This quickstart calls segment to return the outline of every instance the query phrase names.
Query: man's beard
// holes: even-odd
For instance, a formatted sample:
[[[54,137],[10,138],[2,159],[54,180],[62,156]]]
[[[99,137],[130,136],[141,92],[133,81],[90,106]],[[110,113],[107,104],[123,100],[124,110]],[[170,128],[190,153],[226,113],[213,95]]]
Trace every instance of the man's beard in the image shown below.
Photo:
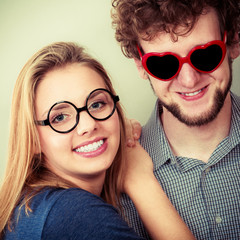
[[[228,84],[224,90],[217,89],[215,93],[214,100],[214,104],[210,110],[200,116],[193,117],[189,117],[187,114],[183,114],[181,111],[180,106],[176,103],[167,104],[163,102],[159,99],[160,104],[168,110],[174,116],[180,121],[188,126],[193,127],[199,127],[207,124],[214,120],[216,118],[223,106],[227,95],[230,90],[232,82],[232,71],[230,71],[230,76]]]

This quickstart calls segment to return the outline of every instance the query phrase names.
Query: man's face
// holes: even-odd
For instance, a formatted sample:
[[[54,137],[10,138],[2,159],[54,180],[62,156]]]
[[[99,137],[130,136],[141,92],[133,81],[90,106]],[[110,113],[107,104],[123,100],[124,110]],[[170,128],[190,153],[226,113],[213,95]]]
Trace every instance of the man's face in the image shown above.
[[[200,126],[208,123],[215,119],[222,108],[226,97],[228,95],[231,84],[231,72],[229,58],[237,57],[232,53],[232,49],[228,48],[226,55],[221,65],[214,71],[210,73],[202,73],[196,70],[187,63],[184,63],[180,71],[174,78],[169,81],[162,81],[147,74],[142,67],[139,68],[140,74],[145,78],[149,78],[150,81],[155,93],[164,107],[162,113],[169,112],[179,120],[189,126]],[[179,37],[177,42],[173,42],[171,39],[170,34],[165,33],[161,33],[155,37],[152,41],[146,41],[140,40],[140,44],[145,54],[151,52],[172,52],[177,54],[182,57],[187,56],[190,50],[196,46],[203,45],[211,41],[218,40],[222,40],[219,24],[216,12],[212,10],[206,14],[201,16],[192,31],[186,36]]]

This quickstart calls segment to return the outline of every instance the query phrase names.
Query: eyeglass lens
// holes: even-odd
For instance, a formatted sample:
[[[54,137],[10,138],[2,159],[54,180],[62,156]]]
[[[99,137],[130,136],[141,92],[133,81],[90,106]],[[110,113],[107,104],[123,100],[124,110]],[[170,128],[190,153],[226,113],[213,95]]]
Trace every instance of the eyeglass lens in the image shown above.
[[[168,79],[175,75],[177,73],[179,66],[179,62],[177,58],[175,56],[171,55],[166,55],[162,57],[156,56],[152,56],[148,58],[146,63],[147,65],[148,70],[155,76],[162,79]]]
[[[82,110],[78,110],[74,105],[69,102],[61,102],[63,103],[58,103],[53,107],[49,113],[49,123],[53,129],[59,132],[67,132],[71,130],[78,124],[79,118],[79,112]],[[86,110],[91,117],[97,120],[104,120],[111,116],[115,109],[115,103],[111,95],[106,91],[102,90],[98,90],[91,93],[87,99],[86,104]]]
[[[220,46],[215,44],[210,46],[207,49],[203,50],[204,49],[199,49],[195,51],[191,54],[191,61],[195,68],[206,72],[212,71],[213,69],[217,67],[217,66],[220,62],[222,58],[222,50]]]
[[[197,49],[191,53],[190,58],[191,64],[196,70],[204,72],[209,72],[214,70],[218,65],[221,61],[223,56],[223,52],[222,47],[216,44],[214,44],[209,46],[205,49]],[[149,56],[146,61],[146,65],[148,69],[151,73],[152,74],[158,78],[165,80],[167,80],[171,78],[178,72],[180,67],[181,67],[179,60],[176,56],[169,54],[167,54],[162,56],[156,55]]]

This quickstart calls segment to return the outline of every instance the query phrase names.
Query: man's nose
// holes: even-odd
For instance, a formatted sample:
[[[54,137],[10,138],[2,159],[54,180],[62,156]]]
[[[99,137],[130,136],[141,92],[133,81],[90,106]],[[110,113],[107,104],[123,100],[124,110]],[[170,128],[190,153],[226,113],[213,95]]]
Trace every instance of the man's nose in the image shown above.
[[[188,63],[184,63],[177,77],[177,81],[181,84],[181,86],[188,88],[195,88],[193,87],[197,85],[196,84],[200,81],[200,76],[201,74],[196,70]]]

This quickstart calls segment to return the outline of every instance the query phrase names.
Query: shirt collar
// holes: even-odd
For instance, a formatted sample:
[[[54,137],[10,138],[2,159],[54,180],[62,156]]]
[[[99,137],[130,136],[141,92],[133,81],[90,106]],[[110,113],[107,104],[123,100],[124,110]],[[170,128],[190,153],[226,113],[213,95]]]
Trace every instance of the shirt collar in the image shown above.
[[[160,105],[158,101],[156,101],[155,107],[148,121],[144,127],[142,129],[142,136],[141,134],[140,142],[143,147],[148,150],[148,152],[152,159],[154,163],[154,167],[155,169],[162,165],[168,161],[173,164],[173,163],[177,163],[175,157],[172,152],[165,134],[163,128],[162,124],[159,118],[163,110],[161,105]]]
[[[174,156],[172,152],[166,136],[161,122],[159,118],[163,111],[161,104],[157,100],[155,106],[155,107],[148,121],[142,130],[142,134],[140,140],[140,142],[145,149],[147,149],[149,154],[152,158],[154,163],[154,169],[156,169],[160,166],[164,164],[168,161],[172,164],[176,164],[178,159]],[[240,133],[239,129],[240,117],[240,97],[236,96],[235,94],[231,93],[232,103],[232,110],[231,127],[228,139],[228,143],[230,144],[229,148],[230,152],[236,145],[240,144]]]
[[[233,93],[231,93],[232,106],[232,110],[231,125],[229,136],[229,143],[230,143],[232,148],[239,144],[240,144],[240,132],[239,128],[240,120],[240,97],[239,97]]]

